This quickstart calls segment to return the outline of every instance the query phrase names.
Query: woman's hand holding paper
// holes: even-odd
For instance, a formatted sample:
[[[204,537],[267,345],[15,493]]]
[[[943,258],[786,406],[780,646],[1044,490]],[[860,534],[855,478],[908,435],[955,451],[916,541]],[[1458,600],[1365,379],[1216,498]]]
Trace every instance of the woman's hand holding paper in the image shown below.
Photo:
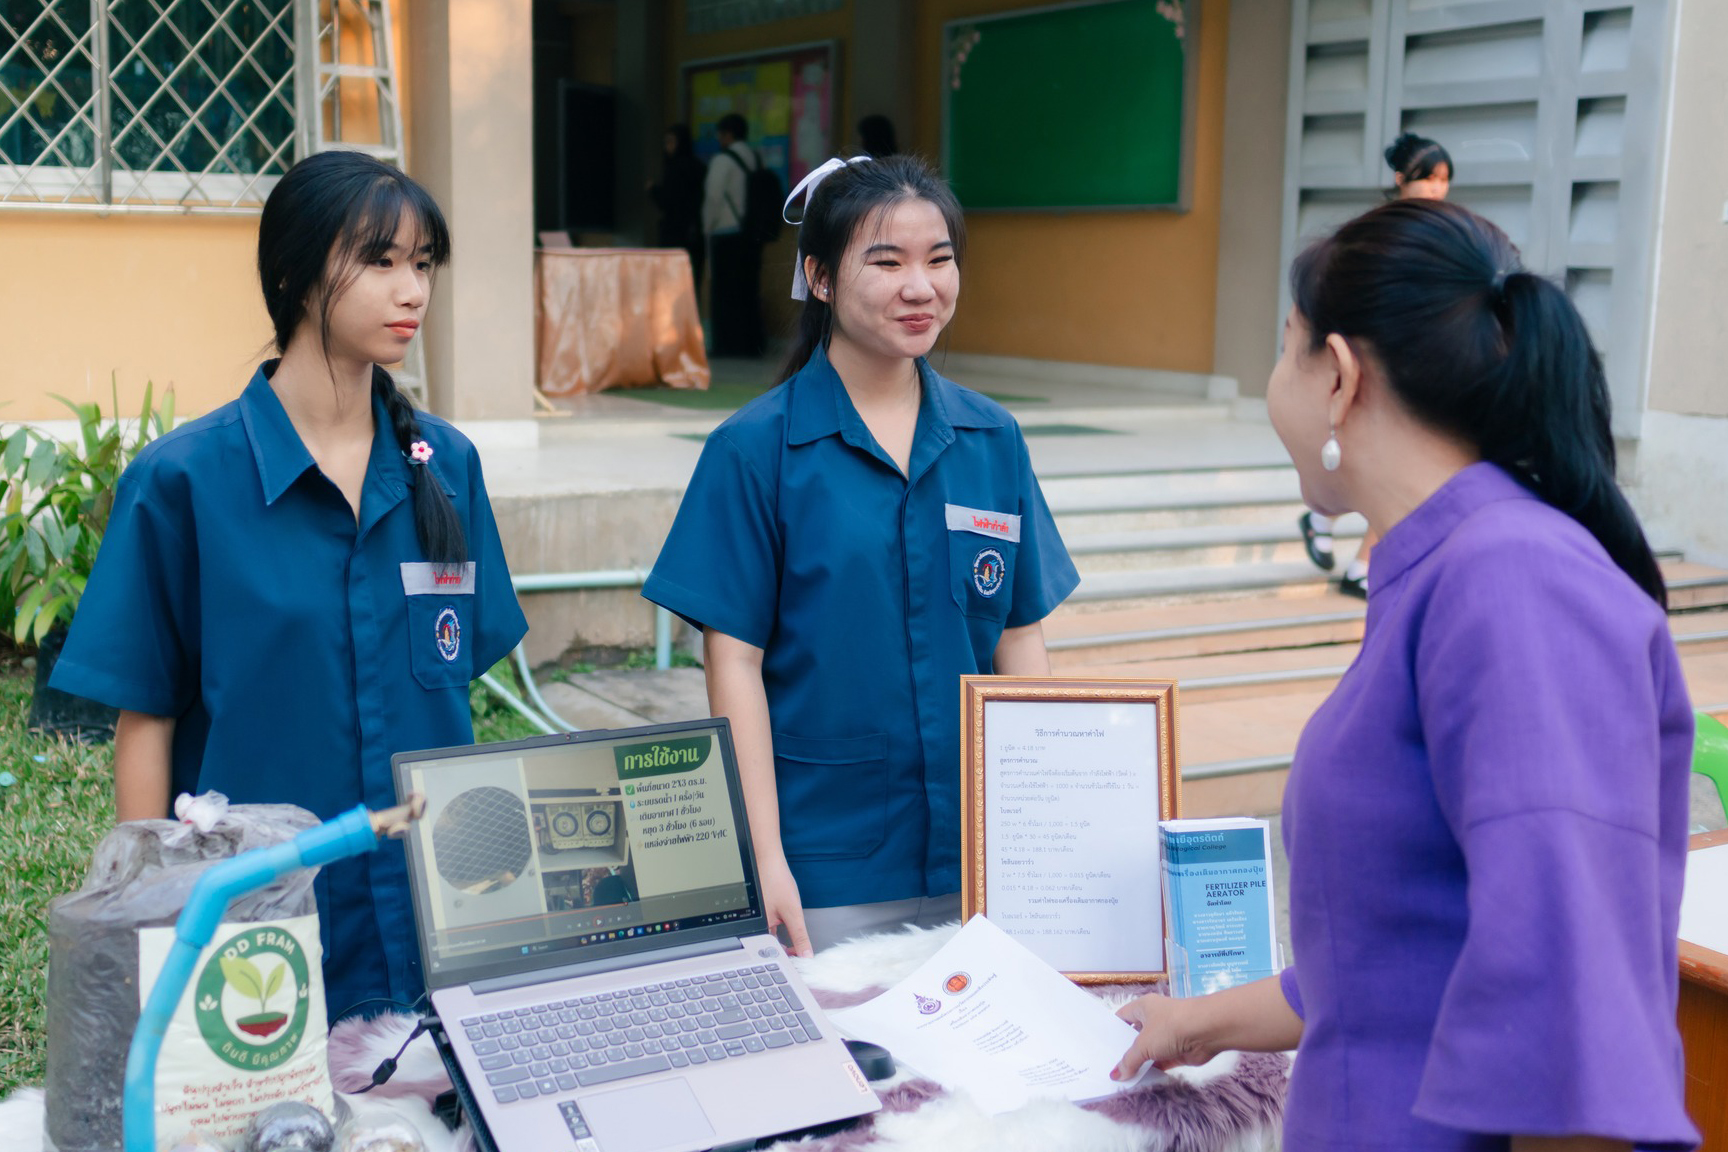
[[[1133,1078],[1143,1064],[1149,1062],[1161,1070],[1183,1065],[1201,1065],[1217,1054],[1195,1043],[1188,1018],[1199,1001],[1175,999],[1160,992],[1145,995],[1119,1008],[1116,1014],[1139,1030],[1139,1036],[1112,1073],[1112,1080],[1125,1081]]]
[[[1272,977],[1205,996],[1179,1000],[1160,993],[1150,993],[1119,1008],[1117,1014],[1141,1032],[1111,1076],[1118,1081],[1130,1079],[1148,1061],[1158,1068],[1204,1065],[1222,1051],[1289,1051],[1300,1043],[1304,1024],[1283,993],[1279,978]]]

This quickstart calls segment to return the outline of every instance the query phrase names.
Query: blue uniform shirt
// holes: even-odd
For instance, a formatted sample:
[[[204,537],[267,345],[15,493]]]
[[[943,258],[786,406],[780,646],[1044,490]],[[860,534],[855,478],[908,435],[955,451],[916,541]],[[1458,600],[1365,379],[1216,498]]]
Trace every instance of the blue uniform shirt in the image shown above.
[[[55,687],[132,711],[175,718],[172,793],[218,790],[237,802],[289,802],[328,819],[360,802],[377,809],[397,802],[389,763],[393,752],[471,742],[468,684],[511,650],[525,633],[473,446],[448,423],[421,413],[423,436],[435,451],[427,472],[451,494],[466,534],[473,576],[437,582],[416,540],[411,465],[402,457],[383,406],[375,404],[376,431],[357,518],[339,490],[320,472],[267,380],[266,364],[238,399],[150,443],[124,473],[96,566],[52,679]],[[390,840],[369,856],[325,867],[316,884],[324,938],[327,1000],[332,1016],[369,995],[414,1000],[422,987],[402,845]]]
[[[733,414],[709,439],[643,595],[700,627],[708,627],[763,649],[783,844],[805,906],[825,907],[949,893],[959,889],[959,676],[993,671],[993,652],[1004,629],[1039,622],[1079,583],[1037,483],[1019,427],[1000,405],[944,379],[919,359],[923,398],[905,476],[870,434],[822,349],[795,377]]]

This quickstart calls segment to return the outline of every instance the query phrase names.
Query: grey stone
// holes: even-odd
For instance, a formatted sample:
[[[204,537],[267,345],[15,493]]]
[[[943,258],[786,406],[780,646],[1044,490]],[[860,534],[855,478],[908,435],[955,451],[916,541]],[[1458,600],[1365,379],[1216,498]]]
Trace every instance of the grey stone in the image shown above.
[[[540,685],[541,694],[553,711],[568,722],[583,730],[604,728],[635,727],[649,722],[646,718],[598,696],[573,683],[550,682]]]
[[[665,671],[651,670],[603,670],[571,678],[571,683],[594,695],[634,714],[648,718],[646,722],[662,723],[703,718],[710,716],[703,670],[698,668],[676,668]]]
[[[1712,781],[1701,774],[1692,773],[1690,777],[1690,798],[1689,831],[1694,834],[1728,828],[1728,818],[1725,814],[1723,803]]]

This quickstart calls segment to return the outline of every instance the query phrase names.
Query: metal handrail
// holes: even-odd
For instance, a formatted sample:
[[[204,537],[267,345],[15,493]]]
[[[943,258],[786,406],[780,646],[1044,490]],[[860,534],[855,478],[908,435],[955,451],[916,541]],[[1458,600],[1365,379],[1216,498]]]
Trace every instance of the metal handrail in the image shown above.
[[[523,700],[488,670],[478,680],[490,692],[547,735],[582,730],[557,713],[542,696],[532,674],[523,644],[518,644],[510,654],[529,700]],[[629,588],[643,586],[649,574],[644,568],[512,575],[513,590],[517,593]],[[655,604],[655,668],[662,671],[671,668],[672,616],[665,608]]]

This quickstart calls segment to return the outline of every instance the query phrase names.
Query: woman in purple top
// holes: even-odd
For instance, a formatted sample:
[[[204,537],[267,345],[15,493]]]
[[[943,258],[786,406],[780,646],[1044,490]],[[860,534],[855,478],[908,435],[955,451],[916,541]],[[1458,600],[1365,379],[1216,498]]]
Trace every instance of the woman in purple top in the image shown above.
[[[1285,1117],[1285,1150],[1691,1148],[1699,1139],[1683,1108],[1682,1052],[1676,1026],[1678,909],[1684,865],[1692,717],[1665,617],[1663,579],[1636,519],[1616,487],[1608,398],[1600,360],[1576,311],[1559,287],[1520,268],[1514,248],[1496,227],[1454,204],[1410,200],[1375,208],[1299,256],[1291,272],[1294,304],[1267,397],[1273,423],[1296,464],[1307,504],[1328,514],[1359,510],[1381,534],[1361,654],[1301,736],[1283,805],[1295,966],[1276,978],[1196,999],[1141,998],[1121,1011],[1142,1033],[1118,1070],[1203,1062],[1223,1049],[1297,1050]]]

